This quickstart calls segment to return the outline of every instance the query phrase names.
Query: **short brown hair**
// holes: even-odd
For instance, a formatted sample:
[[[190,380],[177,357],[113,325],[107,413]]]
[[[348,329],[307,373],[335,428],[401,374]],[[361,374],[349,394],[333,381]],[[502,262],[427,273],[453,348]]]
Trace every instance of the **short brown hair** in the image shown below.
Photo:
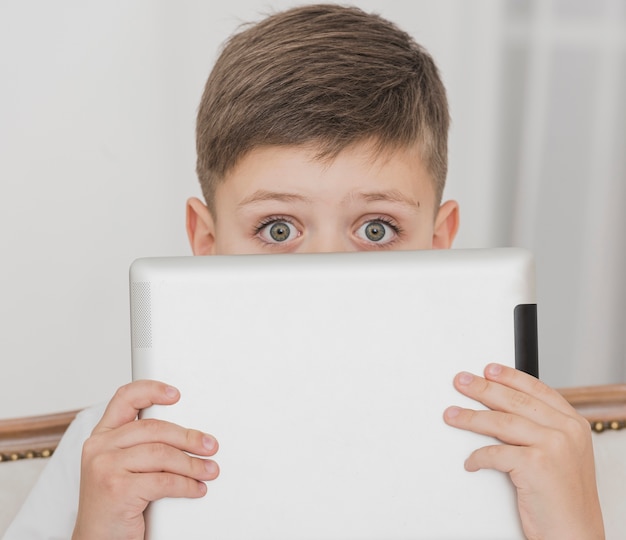
[[[318,4],[294,8],[273,15],[234,34],[226,43],[206,83],[197,118],[197,172],[206,202],[215,216],[214,193],[217,185],[245,154],[257,147],[271,145],[297,145],[314,144],[320,159],[331,159],[350,145],[368,139],[375,140],[379,150],[401,148],[417,143],[423,160],[435,184],[436,201],[440,202],[447,172],[447,140],[449,117],[446,94],[436,66],[430,55],[407,34],[392,23],[375,14],[368,14],[357,8],[330,4]]]

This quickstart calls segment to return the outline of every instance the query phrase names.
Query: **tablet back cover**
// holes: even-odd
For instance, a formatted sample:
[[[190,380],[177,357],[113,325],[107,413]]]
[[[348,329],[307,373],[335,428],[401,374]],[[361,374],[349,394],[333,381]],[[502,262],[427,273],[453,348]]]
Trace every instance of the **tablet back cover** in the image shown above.
[[[137,260],[131,268],[132,361],[134,379],[159,379],[180,388],[182,398],[174,407],[153,406],[141,416],[159,418],[214,434],[221,445],[215,458],[222,471],[202,500],[168,499],[152,503],[147,512],[147,539],[204,538],[263,540],[332,539],[523,539],[513,488],[507,475],[493,471],[466,472],[462,464],[472,451],[495,440],[449,427],[441,420],[444,409],[451,404],[483,408],[453,390],[452,377],[461,370],[479,373],[491,360],[536,371],[536,332],[533,259],[525,249],[496,249],[369,253],[184,257]]]

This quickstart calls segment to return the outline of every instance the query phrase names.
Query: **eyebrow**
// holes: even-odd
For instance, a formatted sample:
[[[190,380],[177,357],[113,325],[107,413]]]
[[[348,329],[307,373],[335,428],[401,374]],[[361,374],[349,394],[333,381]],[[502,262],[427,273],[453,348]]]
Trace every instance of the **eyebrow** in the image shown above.
[[[365,202],[372,202],[383,201],[399,203],[415,209],[419,209],[421,204],[398,190],[388,190],[384,191],[350,193],[341,203],[346,204],[355,199],[359,199]],[[312,203],[312,199],[303,195],[286,192],[278,192],[266,190],[258,190],[238,203],[237,207],[240,208],[257,203],[267,201],[274,201],[290,203],[293,202]]]
[[[310,203],[312,202],[310,198],[298,194],[285,192],[279,192],[264,190],[258,190],[238,203],[238,208],[257,203],[266,201],[293,202],[299,202]]]
[[[398,190],[388,190],[386,191],[381,191],[350,194],[343,202],[345,203],[352,199],[357,198],[367,202],[372,202],[383,201],[400,203],[411,207],[417,209],[421,206],[420,202],[415,200]]]

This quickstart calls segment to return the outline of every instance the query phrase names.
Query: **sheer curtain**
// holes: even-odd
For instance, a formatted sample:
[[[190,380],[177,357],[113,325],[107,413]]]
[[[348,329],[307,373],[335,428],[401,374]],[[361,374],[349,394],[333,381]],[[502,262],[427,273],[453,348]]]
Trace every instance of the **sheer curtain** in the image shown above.
[[[496,221],[499,225],[495,242],[532,248],[537,258],[541,365],[544,379],[559,386],[613,382],[626,380],[626,213],[626,69],[626,0],[571,0],[509,1],[498,6],[501,23],[497,143],[494,149],[496,188],[499,192]]]

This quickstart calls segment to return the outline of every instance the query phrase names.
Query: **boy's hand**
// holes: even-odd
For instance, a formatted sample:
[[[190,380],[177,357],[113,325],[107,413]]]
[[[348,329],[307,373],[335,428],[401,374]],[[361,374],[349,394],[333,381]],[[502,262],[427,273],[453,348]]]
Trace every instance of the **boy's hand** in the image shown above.
[[[555,540],[604,539],[604,531],[595,478],[595,469],[590,426],[559,393],[535,378],[518,370],[496,364],[489,364],[485,370],[485,378],[465,373],[458,374],[454,381],[455,388],[463,394],[482,403],[491,410],[479,411],[450,407],[444,412],[444,420],[451,426],[495,437],[505,443],[481,448],[473,452],[465,462],[466,470],[493,469],[508,473],[517,490],[518,507],[525,534],[530,539]]]
[[[153,404],[171,405],[181,397],[176,389],[160,382],[144,380],[134,382],[120,388],[110,402],[102,418],[83,447],[79,506],[73,539],[143,539],[145,530],[143,512],[149,502],[166,497],[200,498],[207,492],[205,481],[215,479],[220,472],[215,461],[189,456],[187,452],[201,456],[213,456],[218,448],[217,441],[211,436],[170,423],[153,419],[135,420],[139,411]]]

